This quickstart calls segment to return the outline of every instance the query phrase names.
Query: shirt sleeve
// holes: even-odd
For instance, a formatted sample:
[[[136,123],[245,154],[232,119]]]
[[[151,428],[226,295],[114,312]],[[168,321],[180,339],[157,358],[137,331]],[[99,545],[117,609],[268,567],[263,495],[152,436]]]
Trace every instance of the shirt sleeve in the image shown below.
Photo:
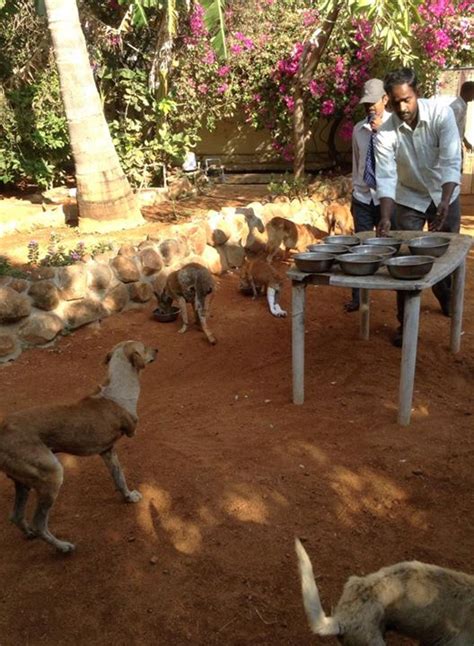
[[[438,121],[439,143],[439,160],[441,172],[441,185],[449,182],[453,182],[457,184],[461,184],[461,149],[458,129],[453,111],[449,107],[445,107],[440,113]]]
[[[359,148],[357,140],[357,135],[358,129],[357,124],[354,128],[352,138],[352,176],[353,182],[358,177],[359,159],[360,155],[359,152]]]
[[[383,125],[378,133],[375,142],[375,155],[376,187],[377,199],[390,198],[395,200],[396,196],[397,179],[396,148],[396,133],[391,129],[384,129]]]

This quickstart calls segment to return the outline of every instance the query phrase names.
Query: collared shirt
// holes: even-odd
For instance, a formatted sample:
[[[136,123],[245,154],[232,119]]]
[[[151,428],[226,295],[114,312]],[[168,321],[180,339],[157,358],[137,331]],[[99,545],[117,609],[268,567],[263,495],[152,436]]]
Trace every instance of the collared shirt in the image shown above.
[[[461,139],[463,139],[466,127],[467,113],[467,102],[460,96],[450,103],[450,107],[454,113],[455,118],[459,133]]]
[[[373,201],[375,205],[379,204],[375,190],[368,187],[363,178],[368,148],[372,132],[372,129],[366,118],[355,125],[352,137],[352,172],[353,194],[354,198],[361,203],[368,204]],[[392,115],[385,110],[382,117],[382,124]]]
[[[418,122],[414,130],[394,114],[380,127],[375,146],[377,192],[378,199],[385,197],[394,199],[397,203],[425,213],[432,200],[436,206],[441,200],[443,183],[453,182],[457,184],[452,194],[451,203],[459,196],[461,175],[461,152],[459,136],[453,111],[434,99],[418,99]]]

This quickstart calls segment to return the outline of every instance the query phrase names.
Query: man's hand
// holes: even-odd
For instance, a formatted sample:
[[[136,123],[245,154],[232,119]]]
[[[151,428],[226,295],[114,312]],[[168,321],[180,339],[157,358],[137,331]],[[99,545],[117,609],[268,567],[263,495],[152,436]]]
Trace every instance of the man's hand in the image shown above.
[[[433,221],[429,223],[429,227],[428,227],[430,231],[439,231],[441,230],[446,219],[448,215],[449,207],[449,202],[442,200],[439,204],[437,210],[436,216]]]
[[[379,222],[376,229],[376,233],[377,237],[383,237],[387,236],[389,232],[391,227],[390,218],[384,218],[382,217]]]

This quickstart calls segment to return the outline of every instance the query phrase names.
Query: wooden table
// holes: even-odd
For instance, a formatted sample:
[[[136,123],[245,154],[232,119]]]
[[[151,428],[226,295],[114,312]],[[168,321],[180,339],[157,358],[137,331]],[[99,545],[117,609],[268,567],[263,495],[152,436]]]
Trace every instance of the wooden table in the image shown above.
[[[398,423],[404,426],[410,423],[416,361],[421,293],[453,272],[453,287],[451,303],[451,323],[450,350],[456,354],[460,349],[464,293],[466,258],[473,240],[471,236],[449,233],[431,233],[415,231],[395,231],[390,235],[406,240],[423,235],[441,235],[452,239],[447,251],[444,255],[436,259],[432,269],[422,280],[400,280],[392,278],[385,267],[380,268],[374,276],[351,276],[343,273],[338,266],[330,273],[312,274],[301,272],[293,266],[288,272],[292,285],[292,352],[293,402],[301,405],[304,401],[304,352],[305,333],[304,326],[306,290],[307,285],[326,285],[339,287],[360,289],[360,334],[363,339],[369,339],[369,290],[390,290],[401,291],[404,295],[405,305],[403,327],[403,342],[401,356]],[[374,236],[373,231],[358,234],[362,240]]]

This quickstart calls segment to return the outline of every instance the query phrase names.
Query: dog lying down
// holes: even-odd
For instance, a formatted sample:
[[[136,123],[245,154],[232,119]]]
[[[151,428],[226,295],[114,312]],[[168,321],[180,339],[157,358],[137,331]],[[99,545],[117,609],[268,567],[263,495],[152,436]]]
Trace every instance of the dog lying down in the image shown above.
[[[421,646],[474,646],[474,576],[448,569],[415,561],[398,563],[363,577],[350,577],[332,616],[327,618],[322,608],[310,560],[300,541],[296,539],[295,544],[299,565],[304,605],[312,632],[321,636],[338,636],[340,643],[349,646],[383,646],[385,633],[390,631],[419,640]]]
[[[278,302],[282,284],[283,278],[274,267],[264,260],[260,258],[254,259],[246,259],[240,270],[240,289],[244,291],[251,289],[254,300],[259,293],[265,293],[271,314],[277,317],[284,317],[288,314],[280,306]]]
[[[71,404],[49,405],[13,413],[7,416],[0,425],[0,470],[15,482],[15,501],[11,521],[18,526],[28,538],[38,537],[51,544],[64,554],[75,550],[74,544],[56,539],[48,527],[48,516],[57,496],[63,480],[63,468],[55,453],[66,453],[78,456],[100,455],[110,472],[117,488],[127,502],[138,502],[141,498],[140,492],[128,489],[114,446],[123,435],[133,436],[137,423],[137,404],[140,390],[139,377],[140,371],[155,358],[157,351],[149,348],[140,342],[131,340],[120,343],[107,355],[108,377],[96,393]],[[29,493],[32,488],[37,493],[37,507],[32,521],[29,525],[25,518],[25,510]]]

